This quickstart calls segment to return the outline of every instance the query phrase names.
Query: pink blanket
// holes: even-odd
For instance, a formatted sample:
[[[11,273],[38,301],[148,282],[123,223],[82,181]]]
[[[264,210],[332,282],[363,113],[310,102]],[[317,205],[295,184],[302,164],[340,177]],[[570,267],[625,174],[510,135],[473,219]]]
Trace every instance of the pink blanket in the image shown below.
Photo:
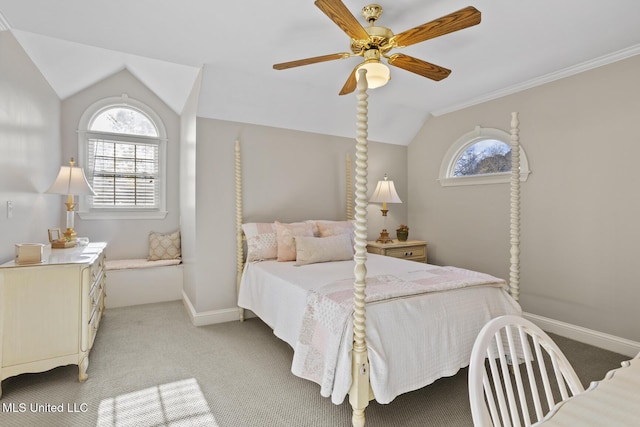
[[[331,395],[341,343],[348,337],[343,336],[353,311],[353,277],[325,285],[317,289],[310,290],[307,299],[307,303],[299,338],[294,350],[292,372],[296,375],[315,382],[321,386],[321,395],[327,397]],[[507,286],[505,281],[486,274],[454,267],[440,267],[422,271],[409,282],[392,275],[382,275],[366,278],[366,302],[370,303],[413,295],[482,285]]]

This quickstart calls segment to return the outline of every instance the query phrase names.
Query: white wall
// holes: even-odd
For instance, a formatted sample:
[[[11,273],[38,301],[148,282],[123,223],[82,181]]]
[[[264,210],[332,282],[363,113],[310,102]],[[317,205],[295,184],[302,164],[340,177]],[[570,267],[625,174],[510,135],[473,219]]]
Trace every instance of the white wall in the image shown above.
[[[496,100],[431,119],[427,122],[408,149],[410,211],[409,222],[429,243],[429,262],[472,268],[508,278],[509,258],[509,189],[507,184],[460,187],[441,187],[437,180],[441,160],[449,147],[456,139],[476,126],[501,128],[509,132],[511,111],[520,112],[520,139],[527,153],[532,174],[522,188],[521,277],[521,301],[524,311],[640,342],[640,313],[637,308],[640,292],[635,266],[640,232],[640,202],[637,185],[637,172],[640,155],[640,138],[634,129],[640,115],[640,55],[625,60]]]
[[[197,120],[196,115],[200,90],[201,76],[200,72],[181,115],[180,173],[180,219],[183,271],[183,290],[189,300],[197,301],[196,258],[197,253],[196,246],[198,233],[196,227],[196,180],[197,176],[196,161],[196,151],[197,143],[196,134]]]
[[[78,142],[77,131],[80,119],[85,110],[95,102],[105,98],[118,97],[125,93],[131,98],[145,103],[161,117],[166,128],[168,138],[167,145],[167,215],[164,219],[150,220],[82,220],[76,215],[75,228],[79,236],[87,236],[93,241],[108,241],[107,255],[111,258],[146,258],[148,254],[148,235],[149,231],[170,232],[179,229],[179,189],[180,117],[149,89],[137,79],[127,69],[117,73],[62,101],[62,154],[65,160],[72,156],[78,159]]]
[[[56,177],[60,166],[60,100],[34,64],[9,31],[0,31],[0,264],[14,258],[15,244],[31,242],[48,243],[47,229],[62,227],[62,217],[63,203],[62,196],[44,193]],[[7,201],[13,201],[13,218],[7,219]]]
[[[355,139],[344,138],[238,123],[198,118],[197,125],[196,224],[197,234],[197,299],[192,302],[197,312],[222,310],[236,307],[236,265],[234,167],[234,143],[237,138],[241,143],[244,195],[243,200],[245,221],[275,221],[290,222],[308,219],[344,219],[346,215],[345,158],[351,152],[353,165],[355,169]],[[369,142],[369,195],[386,171],[394,181],[401,199],[407,200],[406,147]],[[407,204],[390,205],[389,229],[406,220]],[[369,216],[372,231],[370,237],[375,238],[383,226],[379,206],[370,205]]]

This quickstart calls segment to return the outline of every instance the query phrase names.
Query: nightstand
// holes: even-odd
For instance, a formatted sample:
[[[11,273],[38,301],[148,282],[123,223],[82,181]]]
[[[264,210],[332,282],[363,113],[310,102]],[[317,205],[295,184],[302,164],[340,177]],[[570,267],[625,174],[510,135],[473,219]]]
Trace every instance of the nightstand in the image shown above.
[[[367,252],[377,254],[426,263],[427,261],[427,257],[426,248],[427,244],[425,241],[415,240],[408,240],[403,242],[396,240],[390,243],[381,243],[374,241],[367,242]]]

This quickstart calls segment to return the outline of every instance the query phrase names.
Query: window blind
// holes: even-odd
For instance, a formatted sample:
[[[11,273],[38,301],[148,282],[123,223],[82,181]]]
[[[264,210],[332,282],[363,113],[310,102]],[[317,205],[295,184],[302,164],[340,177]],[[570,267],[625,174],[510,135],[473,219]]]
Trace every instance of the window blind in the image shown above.
[[[114,207],[123,208],[158,208],[159,198],[159,148],[157,142],[146,143],[95,138],[89,138],[87,147],[89,152],[87,168],[88,178],[97,196],[93,196],[93,207],[98,208],[110,208]]]

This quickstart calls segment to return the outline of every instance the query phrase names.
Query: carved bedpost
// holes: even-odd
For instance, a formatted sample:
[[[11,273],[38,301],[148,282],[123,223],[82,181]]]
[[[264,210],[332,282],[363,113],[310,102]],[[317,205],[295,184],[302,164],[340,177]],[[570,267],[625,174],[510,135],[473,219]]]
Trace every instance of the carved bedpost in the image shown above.
[[[352,169],[351,161],[351,157],[350,153],[347,153],[346,158],[346,216],[347,220],[354,220],[353,207],[353,193],[352,174],[351,167]]]
[[[367,349],[365,338],[365,303],[366,271],[367,207],[367,161],[368,113],[366,71],[361,67],[357,89],[357,100],[356,177],[355,239],[354,298],[352,368],[352,383],[349,395],[349,400],[353,410],[352,423],[354,427],[363,427],[365,423],[365,409],[369,401],[369,365]]]
[[[242,173],[240,151],[240,144],[237,139],[235,142],[235,197],[236,229],[237,253],[237,273],[236,281],[237,293],[238,295],[244,264],[244,258],[242,224],[243,217],[242,212]],[[240,322],[244,321],[244,309],[238,306]]]
[[[519,299],[519,275],[520,271],[519,260],[520,248],[519,250],[520,236],[520,154],[518,113],[513,111],[511,122],[511,133],[510,142],[512,163],[510,185],[510,227],[511,259],[509,289],[510,293],[517,302]]]

